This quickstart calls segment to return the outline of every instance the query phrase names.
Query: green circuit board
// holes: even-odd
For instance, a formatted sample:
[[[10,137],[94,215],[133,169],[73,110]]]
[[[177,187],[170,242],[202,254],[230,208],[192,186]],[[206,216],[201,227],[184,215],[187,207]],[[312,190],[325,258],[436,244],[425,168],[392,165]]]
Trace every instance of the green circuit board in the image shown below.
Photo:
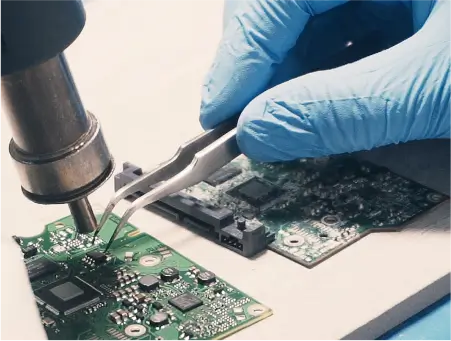
[[[232,210],[236,219],[241,217],[249,221],[264,225],[266,229],[274,234],[274,241],[267,246],[272,250],[308,267],[312,267],[343,249],[369,233],[379,231],[398,231],[406,222],[448,199],[446,195],[441,194],[374,164],[345,156],[297,160],[292,162],[274,163],[258,163],[241,155],[208,179],[197,185],[187,189],[183,193],[200,201],[206,206],[222,207]]]
[[[118,216],[112,215],[93,244],[92,235],[80,235],[75,232],[72,218],[68,217],[47,225],[43,233],[30,238],[14,237],[22,248],[29,276],[44,327],[49,339],[69,340],[74,339],[120,339],[143,339],[158,340],[221,339],[271,315],[270,309],[218,277],[147,234],[129,224],[124,228],[107,253],[103,252],[107,240],[118,223]]]

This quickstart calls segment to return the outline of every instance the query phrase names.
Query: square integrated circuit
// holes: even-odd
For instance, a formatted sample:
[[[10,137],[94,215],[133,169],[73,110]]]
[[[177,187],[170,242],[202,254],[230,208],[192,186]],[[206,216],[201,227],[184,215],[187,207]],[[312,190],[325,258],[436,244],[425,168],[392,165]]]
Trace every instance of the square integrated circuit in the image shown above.
[[[167,302],[173,306],[184,313],[185,313],[202,305],[203,305],[203,302],[197,297],[187,292],[171,299]]]
[[[57,315],[69,315],[99,301],[102,293],[84,281],[77,277],[73,277],[68,279],[68,278],[55,282],[35,291],[34,293],[38,301],[41,305],[45,305],[46,309]]]
[[[243,183],[233,188],[226,193],[236,198],[244,201],[255,207],[260,207],[269,202],[281,196],[284,192],[283,190],[276,186],[258,177],[254,177]]]

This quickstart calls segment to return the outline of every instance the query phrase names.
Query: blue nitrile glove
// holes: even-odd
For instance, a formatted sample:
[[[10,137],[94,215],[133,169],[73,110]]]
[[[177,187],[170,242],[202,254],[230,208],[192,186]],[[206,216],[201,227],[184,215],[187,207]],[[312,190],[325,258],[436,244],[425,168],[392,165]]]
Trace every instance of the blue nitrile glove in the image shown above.
[[[258,1],[245,1],[239,4],[228,22],[214,62],[203,87],[200,122],[205,129],[211,128],[242,110],[238,125],[238,143],[243,153],[258,161],[292,160],[302,157],[313,157],[365,150],[385,145],[422,139],[450,137],[450,1],[403,1],[404,5],[409,7],[413,16],[414,35],[393,47],[355,62],[332,70],[315,72],[292,79],[267,90],[288,53],[295,45],[309,18],[341,5],[347,1],[326,1],[262,0]],[[297,65],[302,70],[302,58]],[[396,2],[381,1],[387,5]],[[314,56],[316,51],[306,51]]]

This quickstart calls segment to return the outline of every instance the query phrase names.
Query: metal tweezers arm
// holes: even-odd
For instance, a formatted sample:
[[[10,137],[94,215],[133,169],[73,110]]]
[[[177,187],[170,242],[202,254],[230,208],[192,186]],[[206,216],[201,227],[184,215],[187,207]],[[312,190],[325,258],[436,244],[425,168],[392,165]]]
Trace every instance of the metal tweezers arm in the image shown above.
[[[152,187],[157,184],[162,183],[146,194],[134,201],[124,214],[106,248],[107,250],[125,224],[134,212],[146,206],[167,196],[194,185],[202,181],[235,158],[240,154],[236,139],[236,121],[229,121],[212,130],[206,132],[198,136],[180,147],[175,155],[169,160],[158,167],[153,171],[142,176],[126,186],[117,191],[110,201],[102,217],[98,228],[94,235],[97,235],[118,202],[133,194],[141,188],[146,187]]]

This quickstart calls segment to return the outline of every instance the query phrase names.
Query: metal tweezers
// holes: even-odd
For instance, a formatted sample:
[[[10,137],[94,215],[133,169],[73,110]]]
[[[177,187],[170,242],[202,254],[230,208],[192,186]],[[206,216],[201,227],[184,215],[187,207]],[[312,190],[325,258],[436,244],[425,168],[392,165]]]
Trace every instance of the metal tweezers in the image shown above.
[[[161,164],[154,170],[145,174],[116,192],[108,204],[94,235],[94,240],[99,233],[118,202],[130,196],[144,188],[154,188],[134,201],[123,215],[105,249],[107,251],[121,230],[136,211],[165,197],[197,184],[207,178],[241,154],[236,141],[236,117],[207,132],[205,132],[184,144],[180,146],[177,152],[171,159]]]

